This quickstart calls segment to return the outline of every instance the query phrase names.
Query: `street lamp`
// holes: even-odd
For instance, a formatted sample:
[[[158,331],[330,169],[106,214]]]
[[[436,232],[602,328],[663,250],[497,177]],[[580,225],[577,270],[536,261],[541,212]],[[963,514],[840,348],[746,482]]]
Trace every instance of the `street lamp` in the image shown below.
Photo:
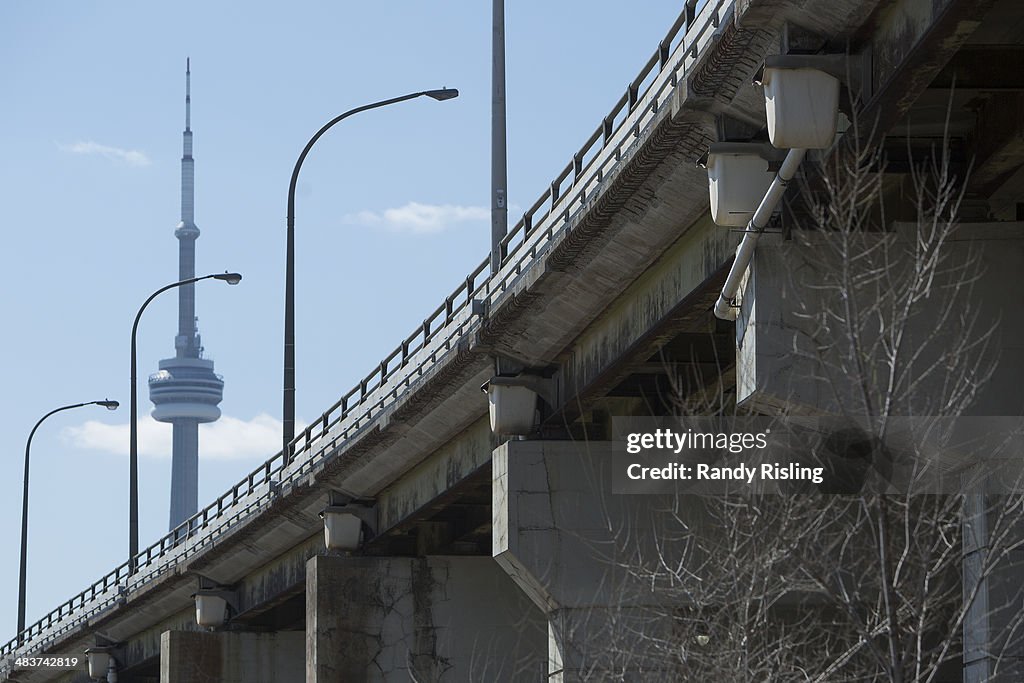
[[[27,553],[29,476],[30,466],[30,449],[33,437],[40,425],[49,417],[59,412],[90,405],[97,405],[105,407],[109,410],[115,410],[119,405],[118,401],[105,400],[71,404],[53,410],[44,415],[33,427],[26,442],[24,472],[22,518],[20,566],[17,633],[20,641],[21,635],[25,627]]]
[[[136,566],[136,556],[138,552],[138,445],[137,422],[137,372],[136,333],[142,313],[154,298],[167,290],[209,279],[221,280],[230,285],[237,285],[243,277],[240,273],[222,273],[190,278],[169,284],[157,290],[147,298],[138,311],[133,323],[131,337],[131,362],[130,379],[131,383],[130,400],[130,488],[129,535],[129,572],[134,573]]]
[[[440,101],[452,99],[458,96],[458,89],[443,89],[418,92],[361,106],[350,110],[334,118],[317,131],[303,149],[294,167],[291,177],[288,195],[287,220],[284,363],[283,400],[283,437],[282,456],[286,465],[290,461],[289,446],[294,437],[295,407],[294,307],[294,199],[299,171],[308,153],[317,140],[329,129],[349,116],[365,111],[424,96]]]

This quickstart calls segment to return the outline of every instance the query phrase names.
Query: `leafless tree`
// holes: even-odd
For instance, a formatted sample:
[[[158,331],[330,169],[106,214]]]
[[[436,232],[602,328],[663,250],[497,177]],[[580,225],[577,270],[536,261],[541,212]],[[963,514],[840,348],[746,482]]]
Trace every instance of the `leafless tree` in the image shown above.
[[[618,670],[622,680],[633,680],[638,669],[669,671],[664,680],[727,681],[961,681],[965,648],[985,655],[990,676],[1016,676],[1021,643],[1021,586],[1007,577],[1024,545],[1024,498],[1012,484],[995,496],[987,486],[994,477],[1010,475],[946,460],[922,447],[900,455],[901,484],[871,488],[861,478],[851,490],[804,489],[784,495],[701,495],[699,489],[669,497],[647,497],[646,510],[607,518],[617,541],[602,550],[605,559],[660,598],[645,610],[650,628],[620,632],[608,648],[602,670]],[[807,172],[802,197],[806,221],[779,250],[788,265],[787,313],[776,328],[795,361],[788,368],[791,392],[781,404],[849,419],[863,437],[864,456],[875,471],[895,424],[911,414],[918,429],[942,432],[958,419],[970,415],[999,361],[992,340],[998,324],[973,303],[986,273],[983,253],[959,239],[958,217],[966,181],[952,170],[944,142],[894,189],[880,146],[851,135],[846,151]],[[681,414],[735,414],[727,393],[679,395]],[[935,482],[958,478],[960,489],[937,488]]]

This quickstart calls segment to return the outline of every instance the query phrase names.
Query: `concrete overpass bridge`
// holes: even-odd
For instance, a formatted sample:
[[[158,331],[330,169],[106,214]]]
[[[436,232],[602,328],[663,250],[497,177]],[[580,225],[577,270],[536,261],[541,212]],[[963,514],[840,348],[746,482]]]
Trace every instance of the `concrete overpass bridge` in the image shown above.
[[[613,416],[667,415],[681,399],[772,410],[778,371],[751,346],[777,333],[741,313],[739,324],[712,315],[742,234],[715,225],[709,214],[707,171],[694,164],[715,140],[765,140],[765,96],[750,80],[768,56],[782,52],[854,55],[848,81],[859,103],[842,106],[841,129],[856,112],[862,126],[887,133],[886,192],[899,194],[916,153],[923,156],[947,133],[954,167],[972,166],[963,219],[997,231],[1011,271],[1018,264],[1024,199],[1024,13],[1014,0],[691,0],[625,92],[504,240],[502,268],[492,275],[484,259],[416,329],[294,441],[183,525],[51,612],[0,648],[4,674],[17,681],[85,681],[84,672],[15,671],[15,657],[45,653],[112,652],[119,681],[554,680],[610,679],[613,667],[598,663],[610,631],[634,628],[639,608],[658,599],[635,592],[629,578],[595,569],[594,545],[615,548],[621,541],[607,523],[636,511],[637,497],[608,497],[607,463]],[[482,385],[497,377],[494,387],[528,387],[540,395],[526,439],[494,434]],[[345,524],[357,518],[361,540],[353,553],[324,549],[324,508]],[[211,631],[197,626],[195,593],[227,599],[229,620]],[[645,680],[685,678],[685,670],[647,661],[641,652],[630,666]],[[994,414],[1021,414],[1006,402],[1022,374],[993,380]],[[794,201],[774,220],[789,233],[810,210]],[[984,680],[985,653],[963,669],[967,680]],[[852,127],[816,159],[838,159]],[[591,460],[587,477],[564,464],[582,452]],[[999,338],[1014,374],[1013,344]]]

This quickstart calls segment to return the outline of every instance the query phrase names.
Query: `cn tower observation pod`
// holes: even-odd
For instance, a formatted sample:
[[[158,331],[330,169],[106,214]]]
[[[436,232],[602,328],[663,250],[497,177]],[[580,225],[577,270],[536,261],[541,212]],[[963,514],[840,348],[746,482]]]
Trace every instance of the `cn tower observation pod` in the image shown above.
[[[213,372],[213,361],[201,358],[173,358],[160,361],[158,372],[149,377],[150,400],[155,404],[151,415],[156,421],[167,422],[183,419],[203,423],[216,421],[222,415],[218,405],[222,401],[224,383],[221,377]]]

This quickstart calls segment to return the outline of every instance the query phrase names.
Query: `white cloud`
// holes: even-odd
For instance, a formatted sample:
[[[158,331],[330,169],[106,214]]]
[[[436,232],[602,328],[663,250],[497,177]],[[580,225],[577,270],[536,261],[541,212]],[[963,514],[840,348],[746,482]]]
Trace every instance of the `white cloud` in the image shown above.
[[[490,217],[490,211],[487,207],[451,205],[431,205],[411,202],[401,207],[385,209],[382,213],[366,210],[346,215],[343,219],[345,223],[385,228],[397,232],[409,232],[417,234],[432,234],[441,232],[452,227],[457,223],[488,221]]]
[[[279,450],[282,430],[280,421],[266,414],[261,414],[248,421],[224,415],[216,422],[200,425],[200,458],[205,459],[266,459]],[[62,440],[74,447],[126,455],[129,451],[129,424],[109,424],[90,420],[79,426],[66,427],[61,433]],[[169,423],[158,423],[149,416],[138,420],[139,456],[163,458],[170,457],[172,448],[172,427]],[[296,431],[301,432],[307,425],[296,422]]]
[[[149,159],[143,152],[136,150],[130,150],[99,144],[88,140],[88,142],[79,142],[69,145],[58,145],[62,150],[76,154],[91,155],[97,155],[133,166],[147,166],[151,163]]]

